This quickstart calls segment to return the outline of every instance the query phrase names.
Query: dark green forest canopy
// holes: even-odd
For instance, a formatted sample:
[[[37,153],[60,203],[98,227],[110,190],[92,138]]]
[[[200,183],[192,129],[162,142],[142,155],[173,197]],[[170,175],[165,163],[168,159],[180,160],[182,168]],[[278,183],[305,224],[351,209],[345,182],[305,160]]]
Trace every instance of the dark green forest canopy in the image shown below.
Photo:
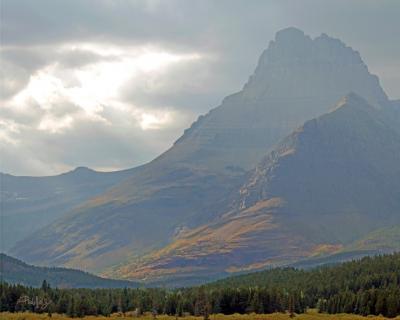
[[[383,281],[393,276],[399,276],[400,272],[400,253],[395,253],[390,255],[384,255],[369,257],[365,257],[361,259],[343,263],[323,266],[308,270],[292,268],[278,268],[262,271],[226,278],[212,283],[207,286],[212,287],[227,287],[270,286],[281,286],[293,289],[304,289],[308,286],[313,286],[317,284],[321,287],[326,287],[335,288],[339,290],[346,288],[357,291],[358,289],[365,288],[380,287]]]
[[[177,289],[145,288],[105,289],[52,289],[46,281],[41,288],[34,288],[1,283],[1,311],[19,311],[28,310],[36,312],[50,312],[65,313],[71,316],[96,315],[108,315],[113,312],[135,311],[139,313],[149,311],[180,316],[186,313],[205,316],[211,313],[221,313],[225,314],[254,312],[259,313],[288,312],[302,313],[308,308],[318,308],[320,312],[335,313],[353,313],[365,315],[371,314],[392,317],[400,314],[400,252],[390,255],[368,257],[355,261],[333,266],[320,267],[312,270],[299,270],[291,268],[281,268],[228,278],[202,286]],[[39,305],[32,302],[39,301]]]

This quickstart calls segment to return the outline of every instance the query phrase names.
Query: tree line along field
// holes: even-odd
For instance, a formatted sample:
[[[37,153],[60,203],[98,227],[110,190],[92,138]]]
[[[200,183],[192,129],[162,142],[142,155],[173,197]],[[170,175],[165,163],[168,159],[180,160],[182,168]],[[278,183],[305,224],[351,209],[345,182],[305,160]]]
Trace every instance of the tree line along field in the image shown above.
[[[300,270],[292,268],[278,268],[229,278],[201,286],[175,289],[155,288],[93,289],[64,289],[52,288],[45,280],[40,288],[36,288],[0,283],[0,312],[9,312],[6,317],[18,316],[20,312],[35,312],[39,318],[43,314],[64,314],[70,317],[99,316],[109,316],[116,313],[125,314],[134,312],[137,317],[150,313],[161,318],[164,315],[179,318],[186,316],[199,316],[206,320],[221,317],[219,314],[244,319],[270,319],[264,314],[271,314],[272,319],[284,319],[287,315],[307,319],[322,319],[331,315],[331,319],[340,319],[340,314],[352,314],[353,318],[358,319],[355,315],[366,316],[384,316],[392,319],[400,315],[400,252],[390,255],[376,256],[332,266],[321,267],[310,270]],[[310,309],[318,310],[318,313],[308,313]]]
[[[388,319],[382,316],[364,316],[349,314],[338,314],[332,315],[319,313],[315,310],[309,310],[303,314],[297,314],[293,317],[286,313],[262,314],[263,315],[253,314],[239,315],[241,314],[226,315],[218,314],[210,316],[210,320],[288,320],[292,319],[305,320],[370,320]],[[50,317],[48,314],[22,313],[11,313],[5,312],[0,314],[0,319],[5,320],[67,320],[74,319],[65,315],[54,314]],[[135,319],[130,313],[124,315],[118,314],[113,314],[108,317],[100,316],[86,316],[81,319],[88,320],[98,320],[105,319],[117,320]],[[155,319],[160,320],[176,320],[175,316],[160,315]],[[136,319],[145,320],[154,320],[153,315],[145,315]],[[181,319],[188,320],[203,320],[202,317],[188,316]],[[400,316],[399,316],[394,319],[399,320]]]

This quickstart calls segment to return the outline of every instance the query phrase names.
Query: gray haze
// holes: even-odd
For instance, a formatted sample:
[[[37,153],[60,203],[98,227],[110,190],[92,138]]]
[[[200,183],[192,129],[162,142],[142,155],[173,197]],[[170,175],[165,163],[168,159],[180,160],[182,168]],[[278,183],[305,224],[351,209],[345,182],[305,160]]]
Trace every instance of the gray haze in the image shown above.
[[[2,0],[1,5],[1,38],[0,171],[21,175],[38,175],[59,173],[81,165],[103,170],[110,170],[131,167],[148,161],[169,147],[198,115],[219,104],[224,96],[240,89],[252,72],[260,54],[279,29],[294,25],[314,37],[324,32],[340,39],[360,52],[371,72],[378,75],[384,88],[391,99],[400,99],[400,44],[398,40],[400,8],[400,1],[339,0],[331,1],[168,1],[109,1],[105,0],[79,1],[68,0],[62,1],[42,0],[34,1]]]

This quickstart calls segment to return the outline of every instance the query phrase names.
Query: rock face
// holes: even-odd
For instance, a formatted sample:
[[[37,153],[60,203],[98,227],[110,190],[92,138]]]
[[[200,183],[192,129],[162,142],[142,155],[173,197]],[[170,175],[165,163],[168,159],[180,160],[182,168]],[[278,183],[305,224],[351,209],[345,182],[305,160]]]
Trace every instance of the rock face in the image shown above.
[[[316,232],[321,231],[320,237],[326,241],[342,243],[354,240],[374,228],[387,226],[400,221],[399,211],[400,207],[400,135],[387,125],[388,118],[370,105],[363,98],[351,93],[341,101],[335,110],[314,120],[307,121],[304,125],[289,136],[257,166],[252,176],[242,189],[240,206],[244,208],[255,205],[259,200],[279,197],[284,199],[285,205],[282,214],[290,214],[290,219],[295,226],[301,225],[301,221],[313,221],[312,225]],[[345,224],[349,219],[362,220],[360,224]],[[332,230],[328,233],[324,232],[327,228]]]
[[[266,97],[280,99],[286,98],[299,100],[308,99],[319,109],[313,111],[320,112],[321,106],[317,106],[319,102],[328,101],[322,105],[329,106],[336,102],[337,98],[348,93],[350,90],[364,97],[372,104],[386,104],[387,96],[380,87],[378,78],[369,74],[367,66],[363,62],[358,52],[347,46],[339,40],[330,37],[324,34],[312,40],[301,31],[294,28],[288,28],[277,33],[276,38],[262,54],[254,74],[245,86],[246,96],[258,99]],[[301,110],[300,114],[304,117],[304,112],[307,110]],[[317,102],[312,102],[316,99],[323,99]],[[298,109],[289,106],[289,109]]]
[[[324,114],[342,97],[352,91],[368,100],[372,111],[386,110],[390,104],[376,77],[369,73],[359,54],[339,41],[324,35],[313,40],[298,29],[288,28],[277,33],[276,38],[262,54],[255,72],[241,91],[225,98],[222,104],[197,120],[170,149],[151,162],[136,169],[130,177],[107,192],[84,203],[80,207],[14,247],[11,253],[29,262],[54,265],[65,265],[93,271],[107,271],[113,274],[115,265],[125,264],[128,269],[158,249],[165,248],[190,230],[218,221],[223,213],[228,211],[232,201],[247,175],[247,171],[252,169],[274,145],[307,120]],[[247,224],[259,226],[259,234],[263,234],[265,220],[252,219],[253,208],[239,219],[235,216],[233,224],[238,227]],[[292,244],[299,243],[299,239],[288,237],[286,232],[276,229],[277,233],[271,238],[282,239]],[[306,245],[302,250],[296,249],[286,253],[286,261],[305,254],[310,249]],[[214,234],[223,248],[226,244],[221,234]],[[245,256],[262,256],[265,252],[261,250],[259,254],[252,251]],[[254,239],[265,245],[271,244],[268,240]],[[280,200],[276,199],[271,202],[280,207]],[[123,276],[121,267],[115,273]],[[194,256],[194,261],[201,261],[198,256]],[[243,257],[243,262],[252,259]],[[235,245],[241,245],[233,238]],[[239,233],[247,233],[244,228]],[[201,240],[203,245],[208,238]]]
[[[379,230],[400,224],[400,135],[386,124],[387,117],[354,93],[343,98],[334,110],[318,118],[308,121],[286,138],[264,158],[250,174],[247,180],[234,197],[230,209],[210,222],[187,232],[161,250],[148,254],[139,262],[117,268],[112,275],[131,278],[176,279],[176,272],[182,282],[188,279],[223,275],[233,271],[253,270],[272,265],[288,264],[307,258],[345,252],[345,248],[374,230]],[[384,240],[377,248],[398,248],[398,235]],[[364,249],[370,249],[364,243]]]
[[[351,91],[362,96],[376,108],[388,103],[387,97],[380,85],[377,77],[369,73],[358,52],[347,46],[343,43],[324,34],[313,40],[296,28],[289,28],[278,32],[275,39],[262,54],[254,73],[241,91],[225,98],[220,106],[212,110],[206,115],[200,117],[162,158],[178,162],[187,161],[211,168],[221,169],[230,166],[236,166],[250,170],[265,152],[269,148],[307,120],[325,113],[342,97]]]

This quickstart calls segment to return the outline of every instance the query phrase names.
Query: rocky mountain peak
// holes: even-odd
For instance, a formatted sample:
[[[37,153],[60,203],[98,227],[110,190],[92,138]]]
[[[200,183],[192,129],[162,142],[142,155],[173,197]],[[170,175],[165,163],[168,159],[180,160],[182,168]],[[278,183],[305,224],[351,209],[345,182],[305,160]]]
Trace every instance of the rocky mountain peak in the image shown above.
[[[268,47],[261,56],[255,73],[262,71],[263,67],[273,64],[282,63],[280,64],[319,63],[328,62],[332,63],[347,64],[364,64],[358,52],[347,46],[341,40],[331,37],[324,33],[314,39],[307,35],[302,31],[296,28],[290,27],[277,32],[274,40],[270,42]]]
[[[299,44],[302,45],[302,43],[307,43],[311,42],[311,38],[307,35],[301,30],[297,28],[293,27],[288,27],[277,32],[275,36],[275,43],[280,46],[290,46],[294,47]]]
[[[323,97],[328,101],[332,98],[331,103],[351,90],[367,99],[370,104],[381,105],[387,104],[388,98],[379,83],[379,79],[374,75],[370,74],[367,67],[362,60],[359,53],[339,40],[331,37],[324,33],[313,39],[297,28],[290,27],[277,32],[274,40],[270,42],[268,48],[262,53],[254,73],[244,87],[243,94],[246,98],[257,99],[267,97],[275,99],[289,98],[294,99],[305,99]]]
[[[370,73],[357,52],[339,40],[323,34],[313,39],[297,28],[290,27],[277,32],[274,39],[260,57],[256,70],[242,90],[225,98],[220,106],[211,110],[208,114],[200,117],[176,142],[173,148],[157,160],[169,159],[172,164],[184,160],[214,170],[224,170],[228,167],[236,167],[246,170],[251,169],[263,155],[263,151],[269,149],[281,139],[308,120],[328,112],[340,98],[352,92],[366,99],[370,105],[381,108],[390,104],[386,95],[379,83],[379,79]]]

